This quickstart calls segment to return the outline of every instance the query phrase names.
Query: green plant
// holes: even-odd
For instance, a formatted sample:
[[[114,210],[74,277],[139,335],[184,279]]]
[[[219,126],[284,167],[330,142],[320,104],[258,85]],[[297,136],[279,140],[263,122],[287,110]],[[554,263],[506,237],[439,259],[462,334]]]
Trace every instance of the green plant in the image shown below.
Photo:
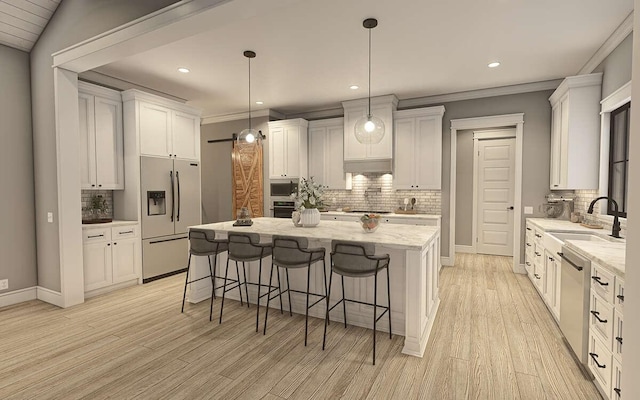
[[[85,211],[90,211],[94,213],[105,213],[108,209],[107,205],[107,201],[100,195],[93,195],[91,198],[87,207],[85,207]]]
[[[299,210],[318,208],[323,206],[323,202],[322,198],[324,191],[321,185],[315,182],[311,176],[309,179],[301,178],[299,188],[297,193],[292,193],[291,196],[295,201],[295,208]]]

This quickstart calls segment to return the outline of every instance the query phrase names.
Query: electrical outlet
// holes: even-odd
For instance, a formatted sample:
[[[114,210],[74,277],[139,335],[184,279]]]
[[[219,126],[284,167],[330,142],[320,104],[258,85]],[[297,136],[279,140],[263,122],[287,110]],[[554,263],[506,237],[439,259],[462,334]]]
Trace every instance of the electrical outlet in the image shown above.
[[[2,279],[4,280],[0,280],[0,291],[3,290],[5,290],[9,288],[8,281],[8,279]]]
[[[48,212],[47,215],[47,222],[49,223],[53,223],[53,214],[52,212]]]

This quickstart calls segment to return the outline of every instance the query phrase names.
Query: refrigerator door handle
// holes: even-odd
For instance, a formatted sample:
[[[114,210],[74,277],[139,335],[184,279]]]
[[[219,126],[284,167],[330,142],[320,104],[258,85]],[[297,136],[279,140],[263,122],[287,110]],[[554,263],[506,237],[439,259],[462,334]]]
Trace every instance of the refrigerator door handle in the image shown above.
[[[171,211],[171,222],[174,222],[174,212],[175,206],[174,208],[175,199],[174,188],[173,171],[170,171],[171,189],[171,196],[172,200]]]
[[[179,171],[177,171],[175,172],[177,184],[177,220],[179,223],[180,219],[180,214],[181,206],[180,201],[181,197],[180,186]]]

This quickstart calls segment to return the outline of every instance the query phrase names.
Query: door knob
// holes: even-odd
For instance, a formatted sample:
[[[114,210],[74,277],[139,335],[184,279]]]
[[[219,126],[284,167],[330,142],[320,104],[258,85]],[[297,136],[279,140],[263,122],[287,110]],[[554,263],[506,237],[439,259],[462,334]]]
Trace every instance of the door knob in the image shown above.
[[[507,207],[507,210],[514,210],[514,206],[509,206],[511,207]]]

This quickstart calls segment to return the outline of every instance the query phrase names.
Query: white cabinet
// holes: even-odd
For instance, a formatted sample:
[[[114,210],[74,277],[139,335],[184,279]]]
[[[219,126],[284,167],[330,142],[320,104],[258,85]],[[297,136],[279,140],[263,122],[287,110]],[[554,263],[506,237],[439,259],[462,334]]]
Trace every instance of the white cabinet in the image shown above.
[[[343,102],[344,112],[344,161],[359,161],[392,159],[393,155],[393,112],[397,109],[398,99],[393,95],[371,98],[371,113],[382,120],[385,126],[385,134],[381,142],[377,144],[364,144],[360,143],[356,140],[354,131],[356,121],[361,118],[367,115],[368,107],[368,99],[362,99],[347,101]]]
[[[441,189],[442,147],[442,118],[445,110],[443,106],[398,111],[394,112],[394,158],[393,185],[395,189]]]
[[[564,80],[549,99],[552,109],[551,142],[550,186],[551,190],[582,189],[598,189],[599,181],[600,119],[600,104],[602,73],[569,77]]]
[[[79,81],[78,85],[79,95],[79,120],[81,172],[81,189],[107,189],[111,190],[124,189],[124,161],[122,104],[120,92]]]
[[[267,139],[269,144],[269,175],[271,179],[294,178],[307,177],[308,171],[307,143],[308,137],[308,122],[303,119],[288,120],[269,122],[269,135]]]
[[[525,268],[531,281],[545,303],[548,309],[556,320],[559,321],[560,315],[561,279],[561,271],[560,267],[561,263],[557,255],[561,250],[561,244],[553,239],[542,229],[529,222],[526,223],[525,248]]]
[[[187,160],[200,161],[200,112],[195,109],[184,104],[136,90],[128,90],[122,93],[124,102],[135,101],[134,115],[125,115],[130,121],[136,121],[135,125],[139,136],[139,155],[146,156],[164,157]],[[130,112],[130,108],[125,108],[126,112]]]
[[[141,277],[141,246],[138,223],[130,225],[121,225],[113,227],[90,228],[84,227],[83,232],[83,251],[84,273],[85,292],[93,292],[97,294],[110,287],[117,288],[117,284],[129,282],[133,283],[139,281]]]
[[[309,121],[309,176],[314,177],[314,181],[321,183],[325,189],[351,189],[351,173],[344,173],[343,155],[344,141],[343,143],[344,122],[344,118],[334,118],[332,119]]]

